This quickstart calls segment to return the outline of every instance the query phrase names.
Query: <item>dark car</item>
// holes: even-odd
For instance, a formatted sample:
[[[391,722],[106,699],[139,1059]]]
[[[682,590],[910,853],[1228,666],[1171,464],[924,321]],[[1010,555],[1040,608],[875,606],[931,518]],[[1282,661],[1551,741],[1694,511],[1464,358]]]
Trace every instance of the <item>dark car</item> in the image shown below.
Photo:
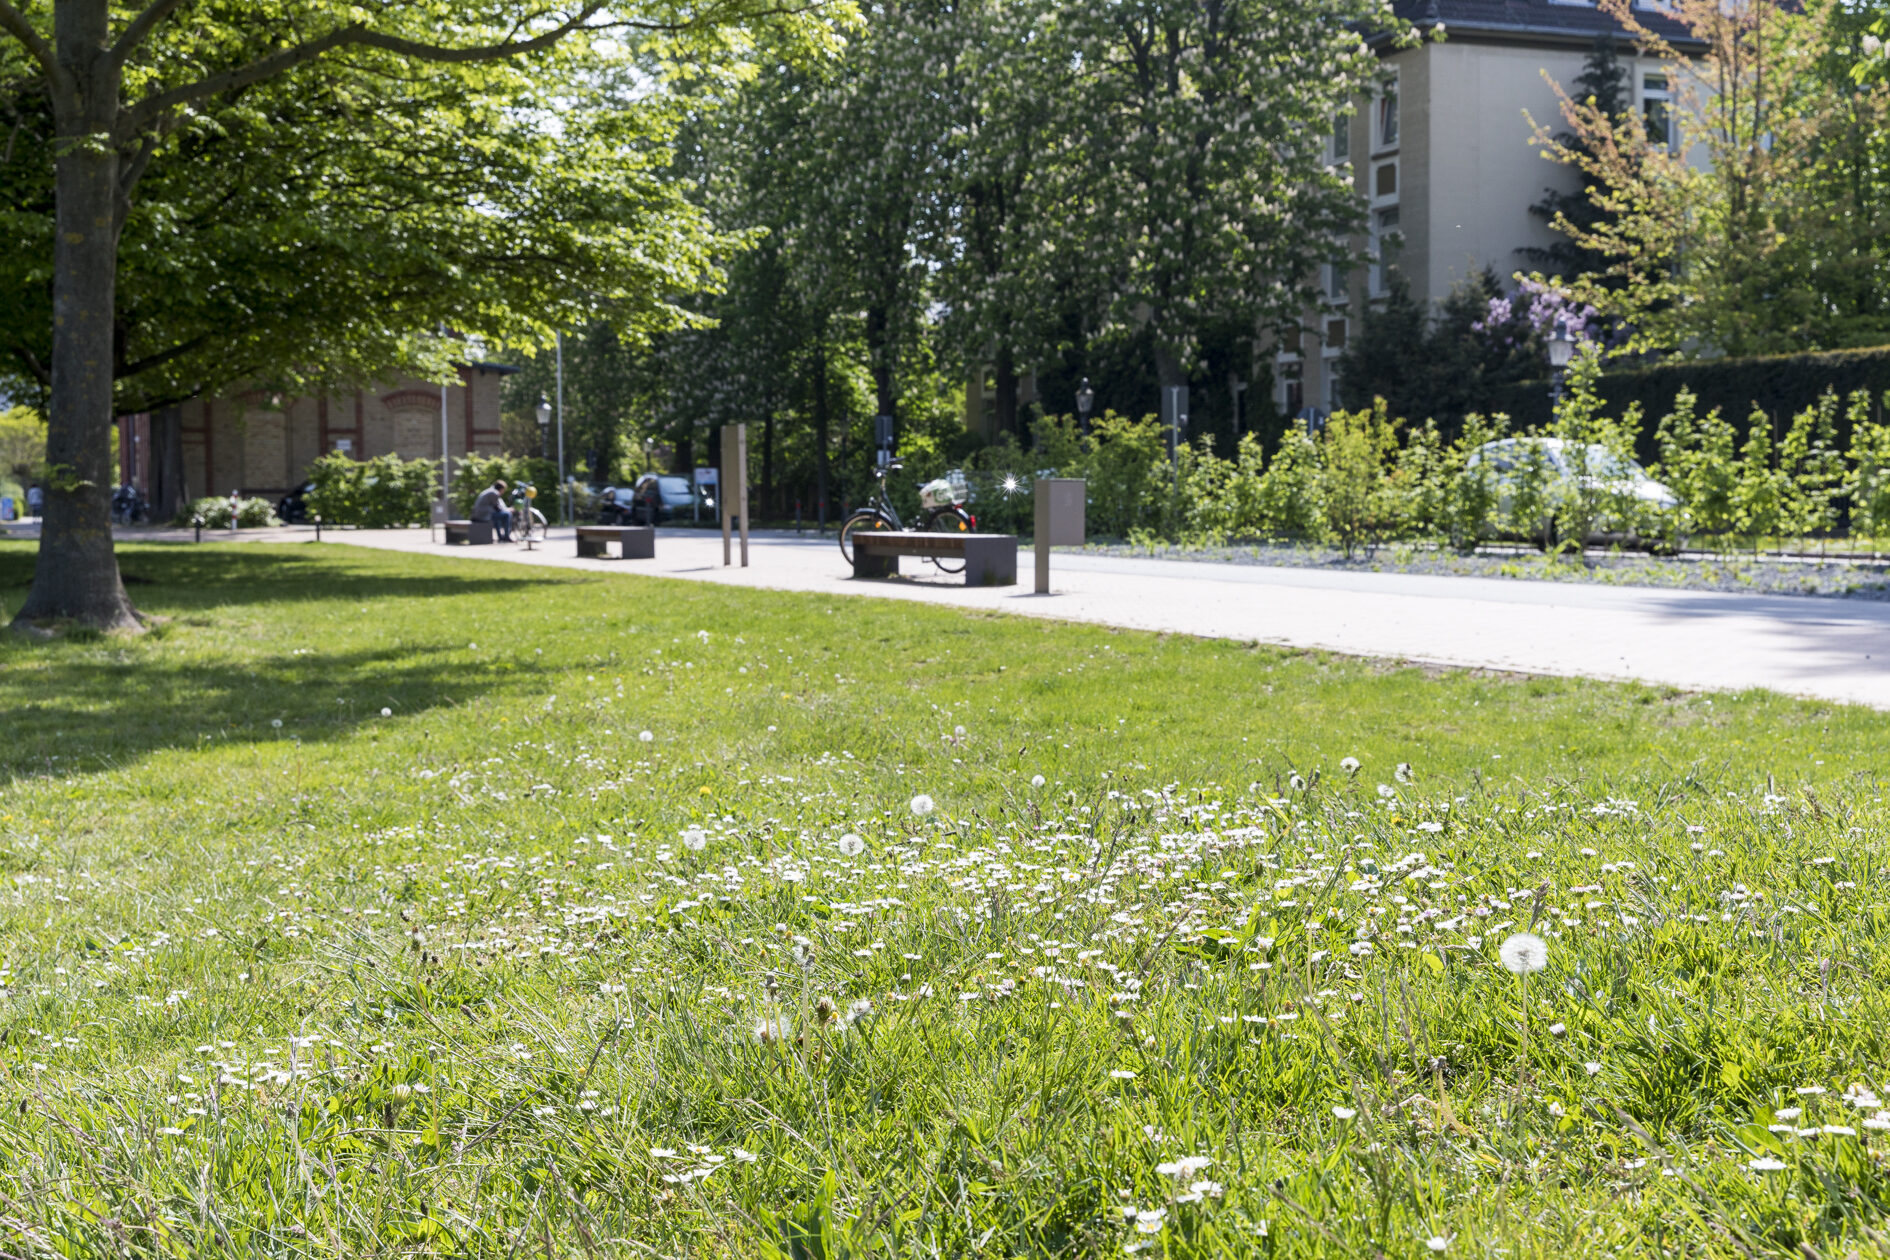
[[[637,481],[631,495],[631,517],[634,524],[657,524],[685,515],[692,515],[699,508],[706,513],[714,510],[714,498],[704,495],[699,499],[689,479],[681,475],[647,473]]]
[[[276,505],[276,516],[285,524],[304,524],[310,520],[309,496],[313,494],[316,486],[311,482],[306,482],[280,498]]]

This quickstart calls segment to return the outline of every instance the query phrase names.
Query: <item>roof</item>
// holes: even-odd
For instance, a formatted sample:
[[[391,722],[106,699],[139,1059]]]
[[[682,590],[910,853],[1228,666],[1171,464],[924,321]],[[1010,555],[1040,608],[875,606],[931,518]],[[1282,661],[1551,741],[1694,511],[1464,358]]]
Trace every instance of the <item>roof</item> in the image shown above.
[[[1483,37],[1509,42],[1565,46],[1571,43],[1591,44],[1598,35],[1610,34],[1629,44],[1635,38],[1618,20],[1591,3],[1552,3],[1548,0],[1394,0],[1393,11],[1398,19],[1425,30],[1441,22],[1450,36]],[[1636,17],[1646,28],[1681,51],[1703,50],[1704,44],[1679,21],[1656,10],[1637,6]]]

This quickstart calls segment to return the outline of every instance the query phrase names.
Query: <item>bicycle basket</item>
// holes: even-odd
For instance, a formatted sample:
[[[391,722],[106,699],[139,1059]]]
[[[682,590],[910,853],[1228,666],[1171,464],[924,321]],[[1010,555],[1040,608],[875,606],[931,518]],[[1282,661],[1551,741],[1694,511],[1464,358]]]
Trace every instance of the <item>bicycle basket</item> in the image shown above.
[[[925,484],[920,488],[920,498],[922,507],[928,510],[945,506],[956,501],[952,497],[952,485],[946,478],[939,478]]]
[[[960,504],[967,502],[970,497],[970,489],[963,471],[958,469],[953,469],[947,473],[945,479],[950,487],[951,503]]]

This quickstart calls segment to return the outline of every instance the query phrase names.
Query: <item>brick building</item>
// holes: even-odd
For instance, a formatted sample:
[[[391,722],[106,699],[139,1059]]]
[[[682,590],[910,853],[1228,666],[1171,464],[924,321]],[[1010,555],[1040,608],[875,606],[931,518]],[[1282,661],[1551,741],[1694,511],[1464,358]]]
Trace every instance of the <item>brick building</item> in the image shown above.
[[[231,491],[273,499],[304,482],[304,469],[318,456],[333,450],[362,460],[391,453],[404,458],[441,458],[443,426],[448,457],[500,453],[500,384],[514,369],[499,364],[477,363],[460,367],[459,383],[445,387],[404,377],[379,386],[291,398],[256,390],[219,398],[194,400],[157,412],[119,418],[119,481],[137,486],[151,502],[154,518],[169,517],[181,503],[200,497],[226,495]]]

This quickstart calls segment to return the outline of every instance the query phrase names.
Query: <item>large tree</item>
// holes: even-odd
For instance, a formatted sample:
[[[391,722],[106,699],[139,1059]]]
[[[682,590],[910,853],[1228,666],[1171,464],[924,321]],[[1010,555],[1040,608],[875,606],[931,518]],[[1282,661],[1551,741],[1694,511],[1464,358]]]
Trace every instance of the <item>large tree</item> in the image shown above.
[[[567,8],[534,0],[381,0],[367,5],[314,0],[255,3],[155,0],[135,12],[101,0],[0,0],[0,28],[27,58],[51,128],[50,322],[43,372],[49,416],[47,509],[35,579],[19,621],[65,618],[112,629],[136,624],[118,574],[109,530],[110,434],[119,377],[152,372],[153,396],[209,378],[188,369],[193,357],[287,372],[292,348],[304,364],[388,365],[393,345],[438,368],[447,350],[412,342],[449,291],[461,330],[515,336],[633,307],[675,318],[666,297],[700,287],[711,246],[703,223],[653,179],[632,190],[583,161],[576,182],[556,177],[576,156],[611,157],[611,115],[590,113],[625,36],[709,63],[727,54],[721,36],[731,24],[782,12],[765,0],[641,0],[631,7],[592,0]],[[215,147],[225,138],[203,128],[255,127],[224,156],[239,166],[274,145],[276,217],[267,229],[232,244],[263,256],[256,288],[267,291],[294,271],[279,264],[300,249],[351,252],[353,284],[311,296],[337,319],[264,328],[262,346],[242,344],[242,287],[218,334],[196,342],[175,310],[149,319],[153,348],[141,351],[118,315],[119,256],[135,206],[161,218],[171,203],[141,202],[141,181],[195,134]],[[349,181],[367,163],[378,172],[412,140],[418,169],[446,177],[450,193],[413,214],[421,179],[366,200],[384,235],[380,252],[358,250],[364,234],[320,213],[324,196],[344,204],[372,180]],[[171,257],[161,221],[141,263],[189,270],[191,251]],[[640,254],[615,285],[555,283],[575,265],[597,281]],[[390,258],[433,274],[406,290],[386,274]],[[231,118],[291,77],[295,88],[251,119]],[[184,290],[191,317],[202,320],[228,292],[193,295]],[[295,163],[307,159],[335,180],[297,188]],[[412,111],[378,108],[410,84]],[[451,204],[458,220],[436,237],[440,207]],[[638,86],[661,81],[645,66]],[[208,250],[226,268],[230,252]]]
[[[1256,329],[1262,322],[1291,322],[1320,301],[1315,282],[1322,262],[1349,263],[1363,213],[1348,171],[1328,167],[1323,147],[1335,114],[1373,86],[1380,62],[1362,32],[1382,24],[1386,8],[1363,0],[1146,0],[1073,6],[1062,15],[1077,73],[1065,131],[1047,157],[1058,166],[1057,208],[1064,225],[1063,252],[1095,270],[1110,323],[1150,327],[1162,386],[1186,384],[1203,331],[1226,320]]]
[[[1644,54],[1664,62],[1675,91],[1668,136],[1650,135],[1641,115],[1612,116],[1597,104],[1565,97],[1566,142],[1537,131],[1552,156],[1582,171],[1604,215],[1588,225],[1558,215],[1557,228],[1608,265],[1575,281],[1571,292],[1629,331],[1629,350],[1712,355],[1775,354],[1880,343],[1890,331],[1885,279],[1890,273],[1890,85],[1874,74],[1852,75],[1865,13],[1829,0],[1739,0],[1676,0],[1661,10],[1699,42],[1703,52],[1689,57],[1649,28],[1628,0],[1603,0],[1604,7],[1637,38]]]

